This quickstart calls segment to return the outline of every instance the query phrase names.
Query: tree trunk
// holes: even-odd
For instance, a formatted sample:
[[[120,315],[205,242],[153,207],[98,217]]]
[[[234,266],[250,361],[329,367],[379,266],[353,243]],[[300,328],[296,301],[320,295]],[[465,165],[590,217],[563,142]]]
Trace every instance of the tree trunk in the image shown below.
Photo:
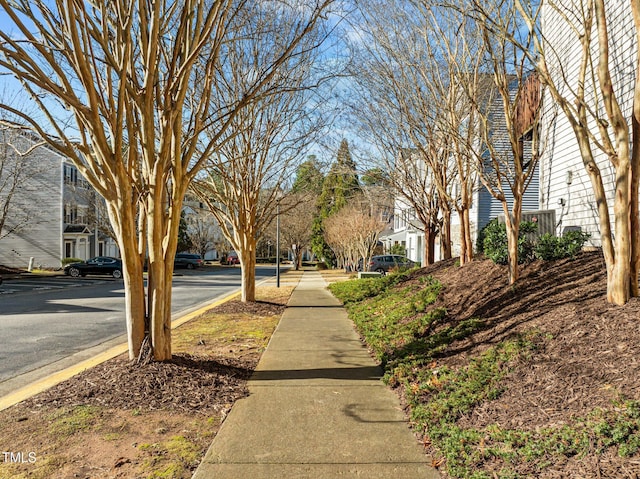
[[[607,290],[607,300],[611,303],[618,305],[623,305],[630,299],[632,290],[631,279],[631,249],[630,212],[629,194],[630,190],[630,163],[620,155],[618,159],[619,163],[616,172],[616,191],[614,205],[615,239],[615,256],[614,263],[607,268],[611,270],[608,275]]]
[[[640,296],[640,290],[638,282],[638,278],[640,273],[640,208],[639,204],[640,174],[640,81],[636,81],[640,76],[640,56],[636,54],[636,79],[634,87],[633,114],[631,120],[632,128],[631,140],[632,144],[631,161],[631,173],[630,210],[631,258],[630,270],[631,278],[631,296],[636,297]],[[640,5],[636,2],[631,2],[633,16],[634,18],[636,42],[640,41]]]
[[[609,302],[619,305],[625,304],[631,298],[632,288],[637,290],[637,277],[631,278],[632,263],[633,237],[634,233],[631,229],[632,221],[630,215],[635,208],[632,206],[631,197],[633,182],[631,155],[631,141],[627,119],[616,98],[613,85],[610,66],[609,36],[605,0],[595,0],[594,5],[598,39],[598,56],[597,73],[602,99],[615,139],[616,150],[608,151],[611,163],[615,168],[614,231],[614,245],[615,257],[613,263],[608,264],[608,279],[607,298]],[[639,26],[637,6],[632,11],[634,15],[634,22]],[[633,200],[637,202],[637,191]],[[634,91],[634,102],[636,97]]]
[[[171,342],[171,295],[172,287],[171,274],[169,266],[164,260],[155,260],[150,262],[148,272],[148,296],[151,327],[150,332],[153,351],[154,359],[158,361],[164,361],[172,359]]]
[[[505,200],[502,202],[503,210],[505,214],[505,222],[507,239],[508,257],[508,280],[510,285],[515,283],[519,277],[518,262],[519,264],[518,246],[519,232],[521,220],[521,200],[517,196],[514,200],[514,203],[511,214],[508,210],[508,206]]]
[[[461,240],[465,247],[465,254],[464,258],[461,257],[461,265],[466,263],[472,261],[474,256],[474,247],[472,239],[470,220],[470,210],[468,206],[463,207],[462,215],[461,228]]]
[[[302,250],[299,246],[294,250],[294,254],[295,270],[299,271],[302,265]]]
[[[470,209],[472,202],[472,190],[469,186],[466,179],[461,181],[461,203],[458,212],[460,220],[460,238],[461,244],[460,265],[463,265],[469,262],[473,259],[474,249],[471,232],[470,215]]]
[[[255,285],[256,249],[256,243],[254,231],[244,231],[244,235],[240,242],[240,247],[238,252],[238,256],[241,267],[241,302],[256,302],[255,290],[256,291]],[[277,255],[281,254],[278,250]]]
[[[241,272],[241,285],[242,289],[241,298],[242,302],[256,302],[255,273],[256,262],[255,253],[255,249],[251,252],[245,252],[239,253],[242,271]]]
[[[147,226],[149,258],[147,291],[151,343],[154,359],[158,361],[166,361],[172,359],[171,340],[171,309],[173,264],[176,249],[180,215],[175,213],[181,211],[181,191],[174,191],[169,214],[165,210],[163,200],[167,190],[160,186],[150,193],[156,198],[153,204],[147,202]],[[167,222],[167,217],[175,218],[173,222]]]
[[[518,237],[519,229],[517,229],[512,226],[507,228],[508,263],[508,278],[509,284],[514,284],[517,280],[519,276],[518,265]]]
[[[461,266],[472,260],[473,255],[470,232],[469,219],[469,210],[463,206],[456,208],[457,213],[460,220],[460,229],[459,233],[460,249],[459,261]]]
[[[442,259],[450,259],[452,256],[451,226],[451,212],[450,208],[442,208],[441,210],[443,218],[442,225],[440,231],[440,236],[442,252]]]
[[[146,323],[145,294],[142,269],[139,256],[127,253],[133,253],[137,249],[128,249],[133,246],[119,242],[119,247],[122,254],[124,287],[125,293],[125,313],[128,344],[129,359],[133,360],[139,355],[145,336]],[[129,241],[136,243],[135,235],[132,234],[122,238],[122,241]]]
[[[422,266],[433,264],[435,261],[435,244],[437,233],[431,228],[427,227],[425,230],[424,258],[424,263]]]
[[[109,218],[115,230],[119,248],[122,256],[125,297],[125,312],[129,359],[133,360],[138,356],[145,337],[146,322],[145,294],[141,258],[138,253],[138,239],[136,233],[135,206],[120,201],[107,204]]]

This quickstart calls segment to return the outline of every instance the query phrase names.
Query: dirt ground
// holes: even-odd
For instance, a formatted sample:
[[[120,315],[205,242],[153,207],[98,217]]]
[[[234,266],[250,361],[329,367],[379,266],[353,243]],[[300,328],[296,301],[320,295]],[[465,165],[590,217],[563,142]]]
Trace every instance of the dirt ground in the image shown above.
[[[445,354],[440,362],[454,366],[466,363],[467,358],[518,332],[538,330],[545,339],[532,358],[518,366],[502,383],[505,393],[498,399],[484,405],[462,420],[462,425],[478,428],[491,424],[499,424],[504,428],[533,430],[563,425],[573,418],[584,417],[596,408],[611,408],[615,400],[640,400],[640,299],[635,297],[625,306],[614,306],[606,303],[606,269],[600,252],[584,252],[575,259],[552,262],[537,261],[522,268],[520,280],[512,287],[506,285],[506,269],[487,260],[457,267],[453,260],[425,268],[422,274],[431,274],[445,285],[438,304],[446,308],[451,322],[475,317],[488,320],[485,328],[464,342],[456,343]],[[611,451],[598,458],[595,454],[569,460],[563,464],[556,464],[547,470],[544,477],[585,478],[640,478],[640,457],[622,458]],[[525,477],[532,477],[525,468],[519,472]]]

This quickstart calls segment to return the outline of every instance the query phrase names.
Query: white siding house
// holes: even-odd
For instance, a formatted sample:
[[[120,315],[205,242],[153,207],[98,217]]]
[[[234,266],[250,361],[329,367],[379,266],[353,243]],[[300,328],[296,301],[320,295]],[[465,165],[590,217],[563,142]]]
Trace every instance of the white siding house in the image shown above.
[[[73,258],[88,259],[93,256],[102,255],[118,256],[118,250],[114,241],[98,230],[92,218],[96,217],[95,212],[88,210],[95,205],[94,192],[77,170],[66,158],[44,145],[36,146],[39,141],[26,133],[12,140],[18,144],[18,151],[26,151],[35,146],[23,159],[32,165],[31,173],[22,186],[16,190],[15,195],[10,204],[14,205],[7,218],[9,225],[21,214],[27,213],[28,217],[26,224],[15,232],[0,238],[0,264],[18,268],[27,268],[32,260],[35,267],[56,269],[60,267],[62,258]],[[2,190],[0,190],[0,200],[4,200]]]
[[[559,235],[567,228],[579,227],[592,235],[591,244],[600,246],[600,235],[596,206],[590,181],[586,172],[572,127],[564,114],[547,93],[543,103],[543,136],[546,140],[540,165],[540,206],[544,209],[556,209],[556,231]],[[627,118],[631,117],[636,58],[635,31],[630,3],[619,0],[606,1],[610,41],[610,61],[615,93]],[[578,87],[578,71],[582,57],[581,46],[571,27],[567,26],[565,19],[546,5],[543,11],[543,31],[548,43],[557,53],[557,57],[547,56],[555,80],[563,96],[573,103],[575,97],[570,92]],[[614,188],[614,171],[605,155],[594,146],[594,152],[610,199]],[[587,75],[586,92],[586,101],[591,110],[602,117],[606,116],[601,102],[597,100],[591,76],[596,72],[590,70]],[[594,38],[591,52],[594,56],[597,51],[597,39]],[[597,58],[593,56],[593,69],[597,68]],[[590,116],[590,124],[595,126],[594,118]],[[576,7],[572,11],[579,12],[580,8]],[[573,0],[577,5],[581,0]],[[598,133],[595,127],[591,131]]]
[[[416,216],[416,212],[414,208],[410,206],[406,200],[400,197],[396,197],[394,203],[392,230],[381,236],[380,240],[383,244],[387,253],[391,247],[398,244],[405,248],[406,256],[410,259],[422,264],[424,260],[424,244],[425,238],[423,226]],[[439,248],[436,244],[436,257],[439,258]]]
[[[398,243],[405,245],[408,258],[423,263],[424,247],[424,228],[416,217],[415,212],[405,199],[396,198],[394,213],[394,231],[381,239],[386,247]],[[478,178],[474,188],[470,218],[472,239],[474,244],[479,231],[494,218],[504,215],[502,204],[492,196]],[[506,127],[501,97],[492,101],[489,119],[492,126],[491,138],[496,152],[507,159],[513,156]],[[539,169],[536,168],[523,198],[522,212],[531,211],[539,212],[540,208],[538,199],[540,190],[539,177]],[[460,220],[454,208],[452,213],[451,224],[452,255],[457,257],[460,253]],[[513,195],[508,185],[504,184],[503,189],[510,209],[513,204]],[[531,157],[532,146],[531,141],[524,140],[523,147],[525,157]],[[436,238],[435,257],[436,261],[443,259],[440,246],[440,238]],[[426,174],[426,169],[417,168],[422,174]],[[483,146],[479,144],[478,148],[485,150]],[[415,161],[421,161],[417,157]]]

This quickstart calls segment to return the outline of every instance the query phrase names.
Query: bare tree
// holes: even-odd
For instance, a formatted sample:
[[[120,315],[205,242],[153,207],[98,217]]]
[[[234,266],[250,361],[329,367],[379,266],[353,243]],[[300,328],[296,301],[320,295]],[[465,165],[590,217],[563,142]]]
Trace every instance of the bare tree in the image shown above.
[[[279,54],[269,59],[269,65],[259,64],[239,98],[233,98],[213,112],[210,108],[210,97],[219,83],[225,81],[226,52],[242,33],[234,29],[238,21],[247,21],[247,2],[190,0],[145,2],[118,0],[97,3],[71,0],[0,0],[9,27],[0,31],[0,67],[17,77],[35,104],[39,106],[48,124],[6,105],[0,105],[26,123],[52,147],[71,160],[85,178],[106,201],[110,220],[118,240],[124,266],[125,304],[130,358],[139,357],[147,331],[155,360],[171,359],[171,284],[179,221],[185,191],[209,154],[217,149],[236,114],[244,109],[274,77],[331,2],[327,0],[299,10],[302,20],[280,44]],[[147,253],[149,277],[146,292],[143,280],[143,266]],[[202,130],[209,131],[208,142],[202,146]],[[69,113],[62,120],[60,106]]]
[[[370,260],[377,245],[380,234],[386,226],[386,221],[378,214],[370,209],[368,203],[357,198],[353,198],[349,204],[324,220],[326,243],[331,247],[339,261],[339,266],[354,270],[360,260],[365,266]]]
[[[303,160],[307,147],[319,130],[322,118],[314,113],[311,98],[318,79],[312,70],[319,51],[318,47],[324,39],[324,31],[308,26],[309,33],[269,82],[265,83],[254,101],[235,116],[221,146],[214,152],[205,155],[207,161],[202,175],[194,185],[193,190],[208,207],[220,225],[223,233],[237,253],[242,269],[242,302],[255,301],[255,272],[257,240],[276,215],[277,205],[283,194],[282,185],[294,174],[296,165]],[[227,56],[227,68],[231,74],[225,83],[218,84],[210,103],[213,109],[240,99],[254,81],[256,64],[269,64],[281,55],[279,42],[289,43],[288,35],[295,35],[299,27],[299,9],[284,4],[267,7],[261,4],[255,6],[251,18],[251,27],[258,26],[259,32],[253,35],[246,35],[244,41],[235,43]]]
[[[188,234],[192,244],[193,249],[204,258],[207,252],[214,247],[216,239],[216,234],[220,229],[213,217],[208,211],[200,211],[187,215],[186,221],[188,230]]]
[[[32,199],[25,191],[30,181],[43,172],[42,168],[35,160],[31,153],[42,146],[42,141],[32,139],[30,133],[22,130],[16,126],[0,125],[0,240],[4,237],[22,232],[37,220],[37,211],[38,205],[32,203]]]
[[[427,264],[434,260],[434,243],[430,238],[440,233],[443,258],[451,257],[451,215],[455,208],[460,219],[461,264],[472,258],[471,229],[469,217],[475,180],[474,168],[461,144],[450,140],[458,136],[468,118],[469,108],[464,108],[462,92],[453,80],[459,60],[457,49],[461,49],[457,44],[463,42],[465,36],[441,35],[459,22],[447,9],[431,12],[432,7],[419,2],[368,2],[361,5],[358,28],[362,36],[352,43],[356,60],[352,69],[355,81],[361,91],[360,100],[353,104],[359,118],[381,150],[395,152],[381,155],[399,194],[412,204],[426,222],[425,260]],[[398,151],[414,151],[409,155],[403,154],[398,162]],[[423,197],[431,193],[436,195],[427,201],[427,209]]]
[[[518,279],[518,241],[524,195],[535,174],[542,150],[539,125],[541,106],[540,85],[535,75],[529,75],[534,67],[527,52],[532,49],[533,37],[527,33],[523,23],[512,3],[500,0],[495,2],[474,1],[470,7],[464,2],[450,2],[449,7],[469,20],[469,26],[464,33],[478,39],[483,47],[467,49],[463,52],[468,58],[480,58],[484,61],[476,68],[466,68],[474,62],[463,62],[463,68],[458,68],[456,81],[465,91],[474,122],[468,125],[477,139],[476,146],[468,151],[473,155],[481,182],[493,197],[502,204],[507,232],[508,252],[508,277],[510,285]],[[517,39],[516,44],[510,39]]]
[[[640,232],[638,199],[640,174],[640,59],[638,47],[640,38],[640,5],[636,2],[617,2],[608,4],[602,0],[582,0],[550,1],[539,4],[531,4],[513,0],[518,12],[526,22],[534,40],[537,72],[549,95],[564,114],[575,135],[584,168],[589,178],[597,210],[601,244],[607,269],[607,302],[620,305],[639,295],[638,278],[640,263]],[[610,34],[622,19],[627,22],[631,32],[629,48],[622,54],[611,45],[618,42]],[[519,43],[509,33],[496,28],[497,32],[515,43]],[[628,65],[633,66],[628,73],[619,74]],[[544,13],[546,30],[540,19]],[[613,172],[610,180],[607,169]]]
[[[295,269],[299,270],[301,266],[303,252],[310,247],[313,218],[317,211],[315,198],[307,193],[301,193],[290,195],[285,201],[292,206],[285,205],[280,216],[280,231],[281,237],[285,245],[291,250],[294,260]],[[272,233],[270,237],[276,237]]]

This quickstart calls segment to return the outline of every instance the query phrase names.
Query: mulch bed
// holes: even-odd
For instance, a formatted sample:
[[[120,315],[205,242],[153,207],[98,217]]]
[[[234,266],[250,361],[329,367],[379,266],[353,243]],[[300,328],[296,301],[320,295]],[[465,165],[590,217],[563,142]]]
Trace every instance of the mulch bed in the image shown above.
[[[518,333],[534,330],[541,333],[538,348],[530,360],[524,360],[503,380],[504,393],[498,399],[482,405],[460,421],[464,427],[482,428],[490,424],[498,424],[504,428],[532,430],[563,425],[573,418],[585,417],[596,408],[611,408],[614,400],[640,400],[640,298],[634,298],[623,307],[606,303],[606,268],[600,252],[584,252],[574,259],[549,262],[538,261],[522,267],[520,278],[514,286],[507,285],[506,267],[498,266],[487,260],[478,260],[462,267],[455,266],[453,260],[430,266],[421,270],[419,274],[431,274],[445,284],[438,305],[446,308],[450,322],[479,317],[487,321],[485,327],[468,339],[453,345],[438,362],[454,367],[466,364],[470,356],[475,356],[485,349]],[[590,453],[586,458],[574,458],[550,468],[541,476],[525,466],[519,473],[526,477],[640,477],[640,458],[621,458],[612,450],[600,457]]]
[[[138,364],[130,361],[125,355],[93,367],[54,387],[24,402],[23,405],[28,408],[73,406],[80,405],[95,405],[109,408],[159,410],[183,410],[206,415],[227,407],[236,400],[247,395],[246,381],[255,367],[256,359],[227,359],[223,362],[181,354],[166,362],[151,362]]]
[[[233,300],[223,303],[215,308],[215,312],[221,314],[239,314],[243,313],[261,316],[270,316],[282,314],[287,307],[284,305],[262,301],[248,302],[244,303],[238,300]]]
[[[175,410],[190,411],[205,415],[228,408],[238,399],[247,395],[246,382],[257,364],[259,353],[250,354],[238,355],[227,354],[222,358],[200,357],[187,354],[174,354],[171,361],[162,362],[150,361],[132,362],[124,355],[93,367],[63,382],[24,402],[25,408],[64,407],[80,405],[96,405],[110,408],[160,410]],[[214,308],[216,314],[248,314],[264,316],[280,315],[285,309],[284,305],[260,301],[248,303],[233,299]]]

